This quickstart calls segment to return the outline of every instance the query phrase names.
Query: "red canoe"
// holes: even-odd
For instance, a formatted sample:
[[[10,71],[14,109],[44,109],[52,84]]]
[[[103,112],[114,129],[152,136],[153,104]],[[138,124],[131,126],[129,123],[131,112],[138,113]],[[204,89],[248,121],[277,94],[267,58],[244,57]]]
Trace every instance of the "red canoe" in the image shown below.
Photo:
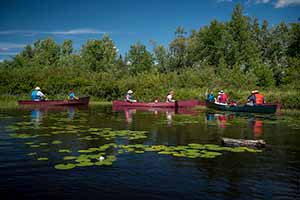
[[[159,108],[168,108],[185,107],[191,107],[199,105],[199,101],[198,100],[194,100],[178,101],[173,103],[161,102],[156,102],[158,103],[152,102],[137,102],[133,103],[125,101],[118,100],[114,100],[116,101],[113,101],[113,106],[116,107],[124,106],[125,107],[142,107]]]
[[[88,105],[89,101],[89,97],[82,97],[78,99],[80,100],[48,100],[40,101],[24,100],[18,101],[18,104],[24,106],[22,105],[39,106],[66,106],[73,105],[71,106],[80,105]]]

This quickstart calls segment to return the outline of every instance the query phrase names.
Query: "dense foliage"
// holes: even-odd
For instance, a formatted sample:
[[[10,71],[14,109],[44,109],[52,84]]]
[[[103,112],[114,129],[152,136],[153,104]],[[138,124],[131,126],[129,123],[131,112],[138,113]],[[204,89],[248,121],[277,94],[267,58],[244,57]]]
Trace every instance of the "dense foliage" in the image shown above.
[[[0,63],[0,94],[8,96],[21,96],[28,95],[35,86],[40,86],[45,93],[51,98],[65,96],[70,88],[74,88],[78,95],[89,95],[101,99],[111,100],[123,97],[125,92],[129,89],[135,90],[135,96],[140,100],[152,100],[158,97],[162,99],[170,89],[175,90],[178,99],[199,98],[204,98],[203,94],[208,89],[216,92],[220,89],[225,89],[232,99],[243,101],[252,89],[260,89],[265,93],[269,101],[279,101],[290,107],[300,107],[298,94],[300,90],[300,23],[287,23],[282,22],[275,26],[269,28],[268,23],[265,19],[260,25],[257,19],[244,16],[241,5],[237,4],[228,23],[214,20],[209,25],[202,27],[198,30],[193,30],[190,34],[186,33],[183,27],[178,27],[175,33],[175,37],[167,48],[152,41],[153,53],[147,50],[145,45],[139,42],[131,46],[129,51],[124,57],[119,56],[113,41],[106,35],[97,40],[88,40],[78,53],[73,53],[72,40],[65,40],[62,44],[58,44],[51,38],[37,41],[32,45],[28,45],[17,55],[11,60]]]

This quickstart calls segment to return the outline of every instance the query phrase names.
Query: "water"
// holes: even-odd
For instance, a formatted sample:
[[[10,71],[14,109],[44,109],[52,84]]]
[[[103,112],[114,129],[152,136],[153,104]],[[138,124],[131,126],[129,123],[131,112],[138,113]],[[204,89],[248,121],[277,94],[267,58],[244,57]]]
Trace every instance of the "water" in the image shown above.
[[[198,111],[188,111],[180,110],[176,113],[171,110],[113,110],[108,106],[96,106],[98,107],[80,108],[24,109],[5,109],[0,111],[0,191],[2,195],[14,199],[122,199],[250,199],[300,199],[300,137],[299,118],[286,116],[221,113],[204,110]],[[119,145],[137,144],[175,146],[193,144],[220,144],[220,137],[256,139],[264,139],[268,145],[261,153],[240,152],[225,152],[214,158],[194,158],[178,157],[150,152],[139,153],[133,152],[118,154],[116,148],[109,148],[106,154],[115,155],[117,159],[111,166],[105,166],[77,167],[69,170],[58,170],[53,167],[60,163],[67,163],[62,158],[69,155],[79,156],[78,150],[101,146],[107,143],[115,143]],[[107,140],[100,138],[93,140],[81,139],[92,134],[90,128],[109,128],[113,130],[124,130],[147,131],[146,138],[134,140],[128,140],[128,138],[115,136]],[[33,138],[18,138],[13,135],[28,134]],[[58,153],[59,149],[68,149],[71,153]],[[30,147],[30,142],[41,145],[38,147]],[[50,159],[46,161],[38,161],[41,157]],[[61,144],[51,144],[59,140]],[[37,155],[27,155],[34,152]]]

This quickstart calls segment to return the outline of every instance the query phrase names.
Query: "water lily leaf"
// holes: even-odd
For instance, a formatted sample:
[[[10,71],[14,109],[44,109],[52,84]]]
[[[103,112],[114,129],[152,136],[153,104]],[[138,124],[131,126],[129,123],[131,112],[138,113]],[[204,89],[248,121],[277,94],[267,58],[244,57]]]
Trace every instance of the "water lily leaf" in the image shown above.
[[[77,159],[77,157],[73,156],[66,156],[62,159],[65,160],[72,160]]]
[[[46,157],[41,157],[36,159],[39,161],[45,161],[50,160]]]
[[[31,152],[33,153],[29,153],[26,155],[30,156],[37,155],[37,153],[35,152]]]
[[[95,164],[91,162],[81,162],[77,164],[76,165],[76,166],[83,167],[93,166]]]
[[[52,141],[52,144],[61,144],[62,142],[58,140],[54,140],[56,141]]]
[[[62,153],[71,153],[71,150],[67,149],[61,149],[57,152]]]
[[[61,170],[65,170],[72,169],[76,167],[76,165],[69,163],[67,164],[58,164],[54,166],[55,168]]]

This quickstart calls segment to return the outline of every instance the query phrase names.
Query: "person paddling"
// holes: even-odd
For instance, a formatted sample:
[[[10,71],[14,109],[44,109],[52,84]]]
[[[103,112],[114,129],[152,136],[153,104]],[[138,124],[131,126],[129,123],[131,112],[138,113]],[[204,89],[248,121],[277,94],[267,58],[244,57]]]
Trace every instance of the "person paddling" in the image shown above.
[[[69,92],[68,96],[68,100],[79,100],[79,98],[75,96],[74,90],[72,88]]]
[[[175,102],[174,98],[173,100],[174,95],[174,91],[170,91],[167,96],[166,98],[166,102],[171,103],[171,102]]]
[[[251,91],[251,93],[249,97],[248,96],[247,101],[246,105],[252,106],[256,104],[255,90]]]
[[[260,94],[258,90],[253,91],[255,92],[256,105],[261,105],[265,103],[264,98],[265,97],[261,94]]]
[[[220,105],[221,104],[227,105],[227,102],[228,98],[226,93],[222,90],[221,89],[219,93],[218,94],[217,101]]]
[[[125,97],[125,101],[130,102],[132,103],[137,102],[134,98],[133,95],[133,91],[132,90],[128,90],[128,91]]]
[[[41,91],[40,87],[36,87],[33,91],[32,90],[31,97],[33,101],[38,101],[45,100],[46,98],[46,97]]]
[[[208,92],[207,99],[207,101],[214,102],[215,101],[215,97],[212,91],[211,90],[209,94]]]

